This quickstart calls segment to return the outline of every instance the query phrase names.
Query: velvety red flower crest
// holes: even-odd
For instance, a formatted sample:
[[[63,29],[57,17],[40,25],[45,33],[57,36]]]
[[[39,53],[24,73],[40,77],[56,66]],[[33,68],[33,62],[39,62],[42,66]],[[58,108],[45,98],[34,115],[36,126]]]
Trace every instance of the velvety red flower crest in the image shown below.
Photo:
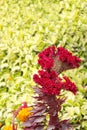
[[[61,90],[63,89],[66,90],[70,91],[75,94],[76,94],[77,90],[76,85],[72,82],[71,82],[69,78],[65,76],[62,78],[59,77],[55,71],[51,71],[47,72],[49,71],[39,70],[38,73],[40,74],[34,74],[33,79],[34,81],[42,87],[42,91],[47,94],[50,95],[59,95]],[[64,83],[63,81],[64,79]]]
[[[67,63],[65,64],[71,67],[67,67],[69,68],[72,67],[70,68],[75,68],[79,67],[79,65],[81,61],[81,59],[76,56],[72,55],[72,53],[68,51],[68,50],[63,47],[60,47],[56,48],[55,46],[51,46],[47,48],[46,49],[39,53],[38,58],[39,56],[38,63],[40,66],[41,64],[42,69],[46,69],[50,70],[54,65],[55,67],[54,63],[55,65],[54,61],[55,57],[59,57],[55,59],[62,61],[63,63]]]

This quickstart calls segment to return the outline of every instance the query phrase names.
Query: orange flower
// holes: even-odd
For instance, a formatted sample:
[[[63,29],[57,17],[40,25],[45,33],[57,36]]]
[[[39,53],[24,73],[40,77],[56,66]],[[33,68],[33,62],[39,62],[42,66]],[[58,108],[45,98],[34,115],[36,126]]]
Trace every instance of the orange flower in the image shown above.
[[[2,123],[0,123],[0,129],[2,127]]]
[[[9,75],[8,80],[12,80],[12,77],[10,76]]]
[[[27,120],[28,118],[28,117],[32,116],[33,113],[31,112],[32,108],[33,107],[29,107],[27,108],[22,108],[19,112],[17,116],[17,120],[18,119],[23,122]]]
[[[2,130],[12,130],[12,126],[4,126],[4,129]]]

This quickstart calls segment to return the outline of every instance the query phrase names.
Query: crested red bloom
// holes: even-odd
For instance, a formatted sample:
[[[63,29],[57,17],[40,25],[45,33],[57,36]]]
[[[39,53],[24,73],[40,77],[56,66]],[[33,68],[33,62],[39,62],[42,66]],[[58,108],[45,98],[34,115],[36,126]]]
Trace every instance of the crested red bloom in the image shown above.
[[[51,46],[47,48],[41,52],[40,52],[38,56],[39,56],[38,63],[39,64],[40,64],[43,69],[48,69],[49,70],[55,67],[56,66],[57,67],[55,64],[59,65],[61,69],[62,68],[64,69],[62,70],[58,70],[61,72],[64,70],[65,70],[73,68],[79,67],[79,65],[81,61],[81,59],[75,56],[73,56],[71,52],[70,52],[66,49],[62,47],[60,47],[56,48],[55,46]],[[61,64],[60,62],[61,60]],[[57,71],[57,68],[56,69]]]
[[[43,69],[51,69],[53,65],[54,61],[53,58],[55,55],[55,46],[51,46],[51,47],[46,48],[44,51],[40,52],[38,56],[39,56],[38,63],[39,64],[40,64]]]
[[[79,67],[79,63],[81,62],[81,59],[77,57],[72,55],[72,53],[67,50],[66,49],[62,47],[59,47],[57,48],[58,52],[57,50],[57,55],[59,55],[59,59],[63,62],[66,62],[74,68],[77,67]]]
[[[60,47],[56,48],[55,46],[51,46],[40,52],[38,56],[39,56],[38,63],[42,68],[43,69],[38,71],[38,74],[34,74],[33,79],[39,86],[34,88],[36,94],[38,94],[34,97],[36,100],[36,102],[34,102],[33,110],[33,114],[24,124],[24,130],[35,130],[33,129],[41,130],[45,128],[49,129],[58,130],[68,129],[71,128],[67,120],[60,121],[59,116],[58,114],[61,109],[61,106],[65,99],[63,96],[61,98],[60,94],[61,90],[65,90],[70,91],[75,94],[76,94],[77,90],[76,85],[72,82],[71,82],[69,78],[65,76],[62,79],[59,75],[62,71],[79,67],[79,63],[82,61],[77,57],[72,55],[72,53],[62,47]],[[49,115],[49,120],[46,120],[46,115]],[[22,117],[25,116],[23,113],[27,113],[24,111],[23,110]],[[21,111],[20,114],[21,116]],[[58,94],[58,98],[57,96]],[[48,126],[45,126],[46,125]]]
[[[63,82],[63,88],[66,90],[68,90],[74,93],[75,95],[77,91],[77,88],[75,84],[73,83],[75,82],[71,82],[69,78],[65,76],[63,77],[65,80],[65,82]]]
[[[41,71],[38,71],[39,75],[37,74],[34,75],[33,78],[36,83],[42,86],[42,88],[43,92],[44,92],[49,95],[52,94],[52,95],[55,94],[55,95],[59,94],[61,89],[61,85],[60,78],[58,78],[57,73],[54,71],[50,71],[48,72],[43,70],[39,70]]]
[[[40,58],[38,61],[38,65],[39,63],[43,69],[51,69],[54,63],[54,60],[52,58],[46,57],[42,57],[44,58]]]
[[[47,48],[46,49],[39,53],[39,58],[46,57],[51,57],[55,56],[55,51],[56,47],[55,46],[51,46]]]
[[[40,77],[45,78],[47,78],[55,80],[57,77],[58,76],[56,72],[52,70],[52,71],[39,70],[38,72],[40,76]]]
[[[73,92],[75,95],[77,91],[76,85],[72,82],[71,82],[69,78],[65,76],[62,78],[59,77],[55,71],[51,71],[47,72],[49,71],[39,70],[38,73],[40,74],[35,74],[33,77],[34,81],[41,86],[42,86],[42,91],[49,95],[59,95],[61,90],[62,89],[63,89]],[[64,79],[64,83],[63,81]]]

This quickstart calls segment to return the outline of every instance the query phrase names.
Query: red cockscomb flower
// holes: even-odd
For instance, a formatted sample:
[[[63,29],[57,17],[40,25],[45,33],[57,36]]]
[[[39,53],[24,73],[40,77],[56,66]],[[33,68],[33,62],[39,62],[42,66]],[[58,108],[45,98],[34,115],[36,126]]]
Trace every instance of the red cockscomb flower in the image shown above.
[[[47,94],[50,95],[59,95],[61,90],[62,89],[63,89],[73,92],[75,95],[77,91],[76,85],[72,82],[71,82],[69,78],[64,76],[63,78],[60,78],[55,71],[50,71],[48,72],[43,70],[39,70],[38,73],[40,74],[35,74],[33,77],[34,81],[41,86],[42,86],[42,91]],[[63,81],[64,78],[64,83]]]
[[[59,55],[59,59],[63,62],[67,62],[68,64],[74,68],[79,67],[79,63],[81,62],[81,59],[77,57],[72,55],[72,53],[62,47],[58,47],[57,50],[57,55]]]
[[[65,81],[64,83],[63,81],[63,88],[66,90],[68,90],[74,93],[75,95],[77,91],[77,88],[75,84],[73,83],[75,82],[71,82],[69,78],[65,76],[63,77]]]
[[[38,64],[40,64],[43,70],[44,69],[48,70],[52,69],[58,72],[58,74],[65,70],[79,67],[79,65],[81,61],[81,59],[77,57],[72,55],[72,53],[65,49],[66,48],[60,47],[56,48],[55,46],[51,46],[45,49],[45,50],[40,53],[39,53],[38,57],[39,55]]]
[[[37,74],[34,75],[33,78],[35,82],[41,86],[42,86],[42,88],[43,92],[44,92],[49,95],[52,95],[50,94],[54,95],[53,94],[56,95],[60,93],[61,87],[61,83],[59,78],[58,77],[56,72],[54,71],[50,71],[48,72],[43,70],[39,70],[41,71],[38,71],[39,75]]]
[[[72,126],[70,127],[68,120],[66,120],[60,121],[58,113],[60,112],[62,103],[65,101],[65,97],[60,95],[61,94],[61,90],[65,90],[70,91],[74,94],[76,94],[77,90],[76,85],[72,82],[71,82],[69,78],[65,76],[62,79],[59,75],[62,71],[79,67],[79,63],[82,61],[77,57],[72,55],[72,53],[62,47],[60,47],[56,48],[55,46],[51,46],[42,51],[38,56],[39,56],[38,63],[42,68],[43,69],[38,71],[38,74],[34,74],[33,79],[39,86],[34,87],[34,90],[37,95],[34,97],[36,100],[36,102],[34,102],[33,111],[32,109],[33,114],[34,115],[30,116],[28,120],[23,124],[24,126],[24,130],[37,130],[41,129],[41,130],[45,128],[49,129],[58,130],[62,130],[72,128]],[[46,115],[49,115],[49,120],[46,120]]]
[[[40,53],[39,53],[38,57],[39,56],[38,62],[41,66],[43,69],[48,69],[52,68],[54,60],[53,59],[54,55],[55,57],[55,46],[52,46],[45,49],[45,50]]]

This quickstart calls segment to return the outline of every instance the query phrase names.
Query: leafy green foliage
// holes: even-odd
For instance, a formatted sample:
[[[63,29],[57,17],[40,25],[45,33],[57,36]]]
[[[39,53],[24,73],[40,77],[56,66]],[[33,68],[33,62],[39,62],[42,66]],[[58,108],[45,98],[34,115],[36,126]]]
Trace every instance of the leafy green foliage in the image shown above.
[[[86,96],[87,88],[87,56],[86,52],[87,48],[87,15],[86,17],[87,11],[87,0],[61,0],[45,0],[47,1],[41,0],[1,0],[0,3],[0,118],[4,118],[8,117],[5,122],[7,123],[11,121],[11,111],[21,104],[25,100],[32,104],[32,100],[31,96],[33,93],[32,87],[34,83],[32,79],[33,74],[38,70],[37,61],[37,54],[46,47],[54,44],[57,46],[64,46],[78,56],[81,57],[83,62],[80,68],[75,70],[67,72],[63,72],[67,75],[72,78],[77,85],[79,91],[76,98],[72,101],[72,96],[68,93],[70,99],[67,102],[67,103],[63,109],[66,117],[70,116],[74,124],[78,118],[81,122],[79,127],[84,130],[87,129],[86,113],[86,109],[87,100],[86,102],[87,94]],[[72,111],[72,113],[69,112]]]

